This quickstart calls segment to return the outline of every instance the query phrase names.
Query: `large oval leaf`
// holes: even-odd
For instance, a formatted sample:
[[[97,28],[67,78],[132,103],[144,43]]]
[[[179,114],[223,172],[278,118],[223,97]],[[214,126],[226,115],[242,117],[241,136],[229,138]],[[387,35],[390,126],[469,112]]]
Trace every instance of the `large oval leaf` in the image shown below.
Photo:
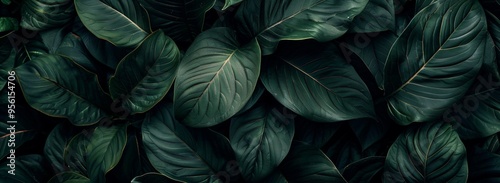
[[[148,158],[154,167],[161,173],[175,180],[189,182],[209,182],[217,180],[217,174],[224,166],[227,160],[231,158],[228,152],[232,153],[231,148],[227,139],[221,135],[211,131],[203,131],[199,130],[195,131],[182,125],[174,118],[173,109],[172,104],[164,104],[160,103],[147,116],[142,126],[142,134],[145,150]]]
[[[21,27],[32,30],[43,30],[63,25],[70,21],[73,17],[75,9],[72,0],[27,0],[23,2],[21,12]]]
[[[274,52],[280,40],[295,40],[314,39],[320,41],[328,41],[339,37],[345,33],[349,27],[350,21],[364,9],[368,0],[347,1],[339,0],[303,0],[299,1],[289,0],[249,0],[243,2],[240,6],[235,17],[239,24],[238,29],[248,38],[256,38],[260,44],[263,55],[268,55]]]
[[[405,125],[415,122],[422,122],[436,119],[442,115],[444,111],[463,96],[472,83],[483,63],[486,43],[486,18],[483,10],[477,1],[461,0],[459,1],[441,1],[433,3],[417,14],[394,44],[389,54],[385,67],[385,85],[388,111],[399,124]]]
[[[367,87],[358,75],[352,66],[347,63],[337,47],[332,44],[319,44],[303,46],[305,43],[298,43],[281,49],[275,54],[269,57],[262,73],[261,79],[267,90],[282,104],[294,112],[309,119],[320,122],[335,122],[357,118],[370,117],[374,117],[374,110],[370,94]]]
[[[217,0],[140,0],[141,4],[145,7],[151,17],[151,21],[154,29],[160,28],[170,37],[177,42],[188,44],[190,44],[202,30],[205,19],[205,13],[212,8],[216,1]]]
[[[451,125],[440,122],[435,123],[427,123],[408,129],[405,133],[401,134],[390,148],[386,158],[384,178],[385,182],[467,182],[468,169],[465,146],[460,140],[457,133],[452,129]]]
[[[103,182],[106,180],[104,175],[116,166],[120,160],[126,144],[127,142],[127,124],[117,125],[109,127],[101,126],[97,127],[94,131],[90,139],[87,149],[86,159],[88,174],[90,179],[94,182]]]
[[[134,50],[129,54],[118,64],[116,72],[109,81],[111,97],[115,100],[122,99],[123,105],[131,114],[142,113],[150,109],[164,97],[170,88],[174,80],[180,58],[180,53],[174,41],[168,37],[160,30],[150,35]]]
[[[347,182],[342,176],[339,171],[323,152],[315,147],[300,143],[301,142],[294,142],[289,153],[280,166],[281,171],[284,176],[290,183],[297,182],[297,183],[304,182],[334,182],[336,183]]]
[[[236,35],[230,28],[215,28],[204,32],[199,36],[187,51],[180,64],[175,83],[174,103],[176,118],[182,121],[186,125],[194,127],[205,127],[215,125],[229,118],[238,112],[250,98],[257,84],[260,70],[260,50],[256,40],[252,41],[246,45],[241,46],[236,39]]]
[[[104,39],[118,46],[134,46],[141,42],[151,31],[148,15],[144,8],[136,0],[75,0],[75,5],[78,15],[85,26],[90,31],[99,38]]]
[[[105,110],[110,106],[111,102],[109,97],[104,93],[100,87],[95,74],[89,72],[70,60],[61,56],[55,55],[43,55],[28,63],[21,66],[16,69],[17,76],[27,102],[34,108],[48,115],[68,118],[74,125],[81,126],[94,124],[108,115]]]
[[[295,129],[293,121],[288,121],[278,109],[262,106],[258,107],[232,119],[230,129],[230,141],[245,180],[253,182],[258,182],[270,175],[274,170],[286,156],[291,145]]]

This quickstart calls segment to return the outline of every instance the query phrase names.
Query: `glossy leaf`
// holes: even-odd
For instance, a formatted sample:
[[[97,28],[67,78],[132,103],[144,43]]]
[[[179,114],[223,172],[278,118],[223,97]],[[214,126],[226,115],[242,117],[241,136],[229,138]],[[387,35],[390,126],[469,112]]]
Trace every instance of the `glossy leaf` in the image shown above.
[[[229,118],[242,109],[251,96],[257,84],[260,70],[260,51],[256,39],[245,45],[240,45],[237,40],[234,32],[228,28],[215,28],[201,33],[187,51],[179,66],[174,89],[174,102],[176,118],[180,120],[184,124],[193,127],[206,127],[215,125]]]
[[[214,6],[216,0],[140,0],[141,4],[146,8],[151,17],[151,21],[154,29],[161,29],[170,37],[177,42],[187,43],[191,43],[202,30],[204,25],[205,17],[206,12]]]
[[[58,27],[42,31],[39,34],[44,44],[48,49],[50,54],[51,53],[55,53],[56,51],[62,43],[67,34],[70,32],[70,28],[71,28],[68,23],[66,25],[62,27]]]
[[[72,0],[24,0],[21,11],[21,19],[20,26],[26,29],[33,30],[44,30],[55,27],[64,25],[70,21],[74,17],[75,11],[74,6]]]
[[[478,144],[481,148],[490,152],[500,155],[500,133],[497,133],[497,134],[490,136],[484,140],[484,142]]]
[[[157,31],[145,39],[140,45],[123,59],[118,65],[115,73],[111,78],[109,82],[111,96],[114,100],[123,99],[123,106],[133,114],[145,112],[150,109],[164,97],[170,88],[174,80],[180,58],[180,53],[174,41],[168,37],[161,31]]]
[[[274,52],[280,40],[295,40],[314,39],[318,41],[329,41],[339,37],[344,34],[348,30],[350,22],[363,10],[368,2],[368,0],[351,1],[331,0],[304,0],[300,1],[280,0],[249,0],[243,2],[240,6],[235,17],[238,23],[238,29],[243,35],[249,39],[253,38],[257,39],[261,47],[263,55],[268,55]]]
[[[342,176],[338,170],[332,162],[320,150],[312,146],[307,145],[297,142],[293,144],[291,149],[287,156],[283,162],[280,166],[281,171],[288,181],[289,182],[347,182]]]
[[[243,0],[224,0],[224,7],[223,5],[222,10],[224,10],[230,7],[231,6],[235,5],[239,3],[243,2]]]
[[[19,29],[19,23],[17,19],[8,17],[0,17],[0,33],[15,31]]]
[[[78,172],[83,175],[88,175],[87,166],[87,149],[89,145],[92,133],[86,130],[79,133],[77,135],[73,136],[64,150],[63,158],[66,165],[71,171],[75,171]]]
[[[379,32],[389,30],[393,30],[395,27],[395,14],[394,9],[395,11],[393,0],[369,0],[366,6],[362,12],[354,18],[350,28],[349,32],[363,33],[372,32]]]
[[[60,182],[69,183],[89,183],[91,182],[90,179],[76,172],[66,171],[68,172],[62,172],[56,175],[49,180],[48,183],[62,183]]]
[[[398,138],[390,148],[386,158],[384,178],[385,182],[405,181],[406,182],[466,182],[467,178],[468,170],[466,152],[464,145],[460,140],[457,133],[451,128],[451,125],[440,122],[434,123],[426,123],[409,129],[398,137]]]
[[[412,20],[401,36],[395,42],[389,54],[385,67],[384,83],[386,92],[387,108],[393,119],[402,125],[407,125],[413,122],[422,122],[434,120],[441,116],[447,108],[464,96],[477,74],[484,60],[486,37],[486,19],[480,4],[476,1],[447,1],[431,4],[417,14]]]
[[[64,152],[67,145],[73,136],[77,134],[75,129],[70,126],[71,125],[65,124],[59,124],[49,134],[45,143],[44,150],[44,154],[56,174],[64,171],[68,169],[67,168],[64,159]]]
[[[88,145],[86,149],[87,151],[87,157],[86,161],[89,178],[94,182],[101,182],[105,181],[104,175],[116,166],[121,158],[123,152],[127,141],[127,125],[117,125],[109,127],[101,126],[96,128],[93,133],[91,137]]]
[[[93,59],[94,59],[87,49],[86,49],[81,37],[73,33],[68,33],[64,38],[61,43],[59,47],[57,48],[56,53],[72,59],[74,62],[88,70],[95,73],[97,72],[96,64],[94,64]]]
[[[149,20],[147,13],[137,1],[121,0],[75,0],[75,7],[79,17],[87,29],[99,38],[106,40],[117,46],[127,47],[128,46],[134,46],[140,43],[151,31]]]
[[[229,158],[228,153],[232,151],[227,139],[219,134],[209,131],[206,133],[185,127],[174,118],[173,109],[172,104],[160,104],[148,113],[142,127],[142,136],[147,156],[154,167],[161,173],[177,181],[194,182],[208,182],[216,180],[218,171],[222,169]]]
[[[103,92],[98,83],[97,78],[94,74],[87,71],[68,59],[57,55],[43,55],[28,63],[21,66],[16,69],[17,76],[26,99],[32,107],[48,115],[68,118],[74,125],[81,126],[95,124],[100,120],[107,116],[105,109],[111,104],[109,97]]]
[[[272,173],[275,168],[277,168],[281,161],[285,158],[291,145],[295,129],[293,121],[288,121],[281,112],[273,108],[263,106],[259,106],[239,116],[232,119],[230,129],[230,141],[245,180],[253,182],[258,182],[262,180]]]
[[[380,177],[376,176],[383,172],[385,157],[379,156],[373,156],[371,157],[367,157],[346,166],[342,172],[342,174],[348,182],[376,182],[380,180]]]
[[[374,116],[373,107],[370,94],[367,88],[352,66],[348,64],[342,56],[338,48],[331,44],[327,44],[312,46],[303,46],[297,44],[284,48],[268,58],[261,77],[262,82],[268,91],[282,104],[294,112],[313,121],[324,122],[335,122],[352,119]]]

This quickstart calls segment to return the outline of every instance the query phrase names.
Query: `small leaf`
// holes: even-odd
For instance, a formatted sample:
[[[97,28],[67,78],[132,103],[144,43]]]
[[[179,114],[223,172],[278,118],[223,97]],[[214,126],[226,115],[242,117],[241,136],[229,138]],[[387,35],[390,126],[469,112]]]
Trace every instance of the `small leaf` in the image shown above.
[[[251,96],[257,84],[260,71],[260,50],[256,40],[252,41],[246,45],[240,45],[236,38],[236,33],[228,28],[214,28],[204,32],[197,37],[195,41],[187,51],[179,66],[174,89],[174,102],[176,118],[180,120],[184,124],[193,127],[206,127],[215,125],[228,119],[242,109]]]
[[[124,98],[123,105],[131,114],[142,113],[150,109],[164,97],[170,88],[174,80],[180,58],[180,53],[174,41],[168,37],[160,30],[155,32],[149,36],[134,50],[123,59],[118,65],[115,73],[109,81],[111,97],[115,100]]]
[[[149,20],[147,13],[140,5],[137,1],[123,0],[75,0],[75,7],[79,17],[87,29],[99,38],[106,40],[114,44],[114,45],[123,47],[134,46],[140,43],[151,31]]]
[[[236,159],[239,163],[243,176],[247,181],[258,182],[262,180],[272,173],[275,168],[277,168],[281,161],[284,159],[290,148],[295,129],[293,121],[283,121],[283,114],[275,109],[263,106],[259,106],[239,116],[232,119],[230,129],[230,140],[232,148],[235,151]]]
[[[230,7],[231,6],[235,5],[242,2],[244,0],[224,0],[224,5],[222,9],[223,10],[224,10]]]
[[[466,150],[464,144],[460,140],[457,133],[451,128],[451,125],[440,122],[434,123],[426,123],[409,129],[398,137],[394,143],[390,148],[386,159],[385,166],[384,181],[389,182],[466,182],[468,172]]]

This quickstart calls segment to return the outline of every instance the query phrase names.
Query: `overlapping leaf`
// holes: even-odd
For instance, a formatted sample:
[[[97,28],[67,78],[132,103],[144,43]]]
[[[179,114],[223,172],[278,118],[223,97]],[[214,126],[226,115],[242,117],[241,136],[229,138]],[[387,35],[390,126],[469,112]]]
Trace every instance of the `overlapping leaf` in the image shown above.
[[[73,0],[27,0],[23,2],[21,13],[22,11],[22,17],[20,25],[22,27],[31,30],[44,30],[55,27],[61,26],[67,23],[74,17],[75,11],[74,7]]]
[[[395,26],[395,10],[393,0],[369,0],[366,6],[362,12],[354,18],[350,28],[349,32],[363,33],[372,32],[377,32],[389,30],[394,30]]]
[[[148,14],[144,8],[137,1],[125,0],[75,0],[75,7],[79,17],[87,29],[99,38],[104,39],[116,45],[125,47],[130,46],[134,46],[140,43],[151,31]]]
[[[68,118],[75,125],[80,126],[93,124],[107,116],[106,110],[111,103],[109,97],[104,93],[100,87],[96,76],[82,68],[68,59],[57,55],[43,55],[28,63],[21,66],[16,69],[17,76],[26,99],[32,107],[48,115]]]
[[[417,14],[394,44],[389,54],[385,67],[384,82],[386,93],[388,111],[399,124],[405,125],[415,122],[421,122],[433,120],[439,118],[447,108],[464,96],[477,74],[483,63],[486,43],[486,18],[480,4],[476,1],[459,0],[461,1],[439,1],[428,6]]]
[[[287,121],[288,119],[278,110],[263,106],[259,106],[239,116],[232,119],[230,129],[230,137],[231,145],[233,149],[245,180],[253,182],[258,182],[269,176],[285,157],[290,149],[295,128],[293,121]]]
[[[197,37],[195,41],[187,51],[179,66],[174,89],[174,102],[176,118],[182,121],[183,124],[194,127],[206,127],[215,125],[229,118],[242,109],[251,96],[257,84],[260,70],[260,51],[256,39],[245,45],[240,45],[236,39],[236,35],[230,28],[214,28],[204,32]]]
[[[452,129],[451,125],[440,122],[428,123],[408,129],[406,132],[402,133],[390,148],[386,158],[384,178],[385,182],[466,182],[468,173],[467,159],[465,146],[460,140],[457,133]]]
[[[298,44],[291,44],[281,49],[275,54],[269,57],[262,72],[261,79],[267,90],[282,104],[294,112],[311,120],[321,122],[335,122],[352,119],[374,116],[372,100],[368,89],[356,72],[352,66],[347,63],[336,46],[331,44],[320,44],[303,46]]]
[[[174,80],[180,58],[180,53],[175,43],[161,31],[157,31],[149,36],[141,43],[139,47],[126,56],[118,65],[115,73],[109,81],[111,98],[116,99],[122,99],[123,106],[133,114],[145,112],[150,109],[164,97],[170,88]]]
[[[303,0],[299,1],[285,0],[250,0],[242,2],[235,17],[238,22],[238,29],[242,34],[248,38],[256,38],[260,44],[263,55],[268,55],[274,52],[280,40],[295,40],[314,39],[320,41],[328,41],[339,37],[348,31],[349,24],[365,7],[369,0],[350,1],[334,0]]]

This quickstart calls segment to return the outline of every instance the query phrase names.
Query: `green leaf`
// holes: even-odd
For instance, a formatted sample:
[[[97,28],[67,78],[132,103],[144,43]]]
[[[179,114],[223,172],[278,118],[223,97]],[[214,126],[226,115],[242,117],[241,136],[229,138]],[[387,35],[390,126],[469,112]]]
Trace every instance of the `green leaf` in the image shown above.
[[[22,5],[21,14],[21,21],[20,26],[26,29],[33,30],[44,30],[52,28],[61,26],[69,22],[74,16],[75,9],[72,0],[25,0]]]
[[[7,5],[11,4],[11,0],[1,0],[2,3],[6,5]]]
[[[58,27],[42,31],[39,34],[44,44],[48,49],[50,54],[56,53],[56,51],[62,43],[67,34],[71,31],[70,28],[71,28],[68,23],[66,25],[62,27]]]
[[[389,30],[395,30],[395,18],[394,5],[393,0],[369,0],[366,6],[362,12],[354,18],[348,32],[362,33],[373,32],[379,32]]]
[[[140,43],[151,31],[148,15],[144,8],[136,1],[124,0],[75,0],[75,7],[79,17],[87,29],[99,38],[106,40],[114,44],[114,45],[123,47],[134,46]]]
[[[268,183],[287,183],[289,182],[284,176],[281,172],[277,171],[274,171],[271,175],[267,177],[267,179],[263,182]]]
[[[287,156],[284,161],[280,164],[280,168],[282,173],[290,183],[297,182],[333,182],[337,183],[343,182],[347,182],[342,176],[338,170],[335,166],[322,151],[310,145],[303,144],[299,142],[294,142]]]
[[[352,39],[348,39],[345,43],[341,43],[341,49],[344,45],[361,59],[365,65],[370,71],[374,77],[376,81],[379,88],[383,90],[384,82],[384,73],[383,69],[386,62],[386,59],[390,51],[391,47],[396,40],[398,36],[389,31],[379,33],[376,37],[370,38],[369,43],[364,43],[359,40],[356,35]]]
[[[415,0],[415,12],[417,13],[425,8],[431,4],[434,3],[441,1],[444,1],[442,0]]]
[[[224,7],[223,5],[222,10],[225,10],[231,6],[235,5],[242,2],[244,0],[224,0]]]
[[[89,143],[87,147],[86,161],[87,165],[89,178],[94,182],[101,182],[105,181],[104,175],[116,166],[120,160],[126,144],[127,142],[127,125],[117,125],[109,127],[100,126],[95,129],[90,139]]]
[[[490,152],[500,155],[500,133],[497,133],[497,134],[489,136],[489,137],[485,139],[482,143],[478,144],[481,148]]]
[[[16,66],[20,65],[27,62],[35,59],[40,56],[47,54],[49,54],[49,50],[45,45],[42,40],[40,36],[35,37],[37,38],[31,40],[27,43],[21,45],[20,50],[16,56]]]
[[[295,129],[293,121],[287,121],[281,112],[276,109],[261,105],[236,117],[231,119],[230,133],[229,138],[233,149],[245,180],[252,182],[257,182],[261,181],[272,173],[274,169],[278,167],[281,161],[285,158],[291,145]]]
[[[15,65],[15,59],[16,53],[15,49],[13,49],[7,41],[0,40],[0,90],[2,90],[6,85],[8,81],[9,73],[14,67]]]
[[[65,36],[60,45],[57,49],[55,53],[71,58],[74,62],[88,70],[96,74],[97,70],[97,69],[94,63],[94,59],[87,49],[86,48],[83,42],[81,37],[73,33],[70,33]]]
[[[361,144],[357,142],[356,135],[349,131],[349,127],[340,128],[340,132],[334,135],[331,139],[335,139],[328,144],[329,147],[325,147],[326,150],[324,152],[335,165],[338,169],[343,169],[349,164],[359,160],[365,156],[362,150]]]
[[[9,161],[3,161],[0,167],[0,179],[3,182],[13,183],[42,182],[46,182],[49,180],[51,172],[50,173],[50,168],[47,163],[43,156],[36,154],[26,155],[20,156],[15,158],[15,164],[10,164],[15,166],[15,171],[13,171],[14,175],[10,174],[9,172],[11,169]]]
[[[158,171],[177,181],[192,182],[210,182],[217,179],[217,174],[224,166],[228,159],[231,159],[231,147],[228,140],[223,136],[217,133],[210,131],[205,131],[188,128],[180,124],[174,117],[172,104],[159,103],[152,111],[148,112],[145,120],[142,126],[142,137],[146,153],[149,160]]]
[[[141,4],[145,7],[151,17],[151,21],[154,29],[161,29],[170,37],[177,42],[190,44],[195,38],[202,31],[205,19],[205,15],[214,5],[216,0],[140,0]]]
[[[139,144],[137,135],[133,132],[128,135],[127,139],[127,143],[124,150],[120,160],[116,166],[110,173],[116,177],[116,181],[121,182],[130,182],[135,177],[140,175],[143,167],[143,163],[141,159],[141,155],[140,150],[141,146]],[[133,164],[135,166],[129,166]]]
[[[385,67],[384,83],[386,92],[387,108],[392,118],[402,125],[407,125],[413,122],[422,122],[434,120],[441,116],[452,104],[462,98],[472,83],[483,63],[486,43],[486,18],[480,4],[476,1],[462,0],[458,1],[449,1],[433,3],[416,15],[402,34],[395,42],[389,54]]]
[[[256,38],[261,46],[263,55],[268,55],[274,52],[280,40],[295,40],[314,39],[318,41],[329,41],[339,37],[346,33],[353,18],[362,12],[369,0],[350,1],[334,0],[303,0],[299,1],[281,0],[251,0],[242,2],[235,16],[239,30],[248,39]]]
[[[206,31],[199,35],[186,53],[180,64],[174,89],[174,102],[176,118],[180,120],[184,124],[193,127],[206,127],[215,125],[223,121],[228,119],[242,109],[251,96],[257,84],[260,70],[260,50],[257,41],[254,40],[245,45],[240,45],[237,40],[235,32],[228,28],[215,28]]]
[[[17,19],[8,17],[0,17],[0,33],[4,32],[8,32],[15,31],[19,29],[19,21],[18,23]]]
[[[68,144],[64,150],[63,158],[66,165],[71,171],[75,171],[79,172],[84,175],[88,175],[86,161],[87,163],[87,148],[89,145],[91,136],[91,132],[85,130],[80,133],[76,135],[70,140]]]
[[[261,74],[261,80],[268,91],[282,104],[294,112],[313,121],[324,122],[335,122],[366,117],[374,117],[374,112],[373,105],[369,91],[367,87],[350,64],[347,63],[336,46],[332,44],[320,44],[310,45],[302,43],[287,44],[275,54],[268,58]]]
[[[295,116],[292,114],[288,114],[291,121],[295,123],[296,127],[294,138],[295,141],[299,141],[304,143],[310,145],[320,148],[324,146],[342,126],[342,123],[319,123],[312,121],[307,120],[300,118],[291,118]],[[286,110],[282,111],[286,113]]]
[[[82,126],[94,124],[100,120],[107,116],[105,109],[110,106],[111,102],[109,97],[103,92],[98,83],[96,75],[87,71],[80,66],[74,63],[68,59],[57,55],[43,55],[28,63],[21,66],[16,69],[17,76],[27,102],[34,108],[50,116],[68,118],[75,126]]]
[[[383,121],[379,121],[367,119],[359,119],[357,120],[349,121],[348,123],[350,127],[355,134],[358,140],[359,141],[363,151],[365,150],[387,135],[387,131],[389,130],[389,125],[387,122]]]
[[[133,183],[155,183],[153,182],[160,183],[172,183],[177,181],[173,181],[164,175],[154,172],[150,172],[152,173],[148,173],[138,176],[137,176],[130,182]]]
[[[56,174],[67,170],[64,159],[64,153],[66,146],[74,135],[76,135],[77,130],[70,125],[62,123],[58,125],[51,131],[46,140],[44,148],[44,154]]]
[[[82,175],[77,172],[69,171],[65,172],[62,172],[56,175],[49,180],[48,183],[89,183],[91,182],[90,179]]]
[[[498,166],[500,163],[500,155],[489,152],[478,148],[474,148],[469,154],[468,159],[470,172],[468,176],[468,182],[500,182],[500,166]]]
[[[343,177],[349,182],[378,182],[380,179],[379,175],[383,172],[385,157],[381,156],[372,156],[370,157],[364,158],[360,160],[350,164],[346,166],[342,172]]]
[[[124,99],[122,106],[133,114],[146,112],[159,102],[166,94],[174,81],[180,57],[180,53],[174,41],[167,36],[161,30],[155,32],[149,36],[134,50],[123,59],[118,65],[115,73],[111,78],[109,82],[110,88],[109,88],[111,96],[114,100],[120,99]]]
[[[494,56],[496,56],[496,59],[492,60],[492,62],[491,63],[485,62],[485,66],[486,70],[493,74],[496,78],[500,78],[499,68],[500,60],[500,20],[492,13],[488,11],[486,11],[488,30],[492,39],[495,49]],[[485,49],[485,54],[492,54],[492,52],[488,52],[491,50],[489,49],[486,51]]]
[[[254,107],[254,106],[259,100],[263,94],[265,90],[264,86],[259,82],[256,86],[254,91],[252,95],[248,101],[242,109],[235,114],[235,116],[237,116],[249,110]]]
[[[451,127],[451,125],[440,122],[434,123],[426,123],[409,129],[400,135],[390,148],[386,158],[384,178],[386,182],[443,182],[466,182],[468,171],[465,145],[460,140],[457,133]]]

